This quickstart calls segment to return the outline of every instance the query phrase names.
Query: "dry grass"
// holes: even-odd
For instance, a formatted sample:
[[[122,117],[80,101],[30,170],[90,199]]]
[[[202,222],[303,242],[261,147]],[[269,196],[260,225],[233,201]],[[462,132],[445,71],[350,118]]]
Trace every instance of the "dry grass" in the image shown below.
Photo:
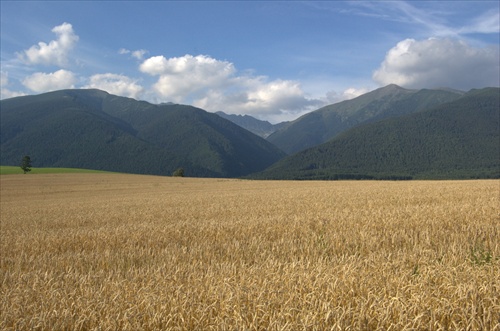
[[[61,174],[57,175],[1,175],[1,207],[0,330],[407,330],[500,330],[500,258],[499,181],[325,182],[276,182],[155,177],[109,174]]]

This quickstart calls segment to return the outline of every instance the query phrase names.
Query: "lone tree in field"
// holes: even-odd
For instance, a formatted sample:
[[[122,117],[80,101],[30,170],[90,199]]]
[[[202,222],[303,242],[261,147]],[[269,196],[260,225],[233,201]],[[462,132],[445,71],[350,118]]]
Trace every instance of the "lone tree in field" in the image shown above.
[[[30,156],[26,156],[28,155],[24,156],[21,162],[21,164],[20,166],[24,173],[25,174],[31,171],[32,163],[31,165],[31,160]]]
[[[179,168],[173,172],[172,176],[177,177],[184,177],[184,170],[183,168]]]

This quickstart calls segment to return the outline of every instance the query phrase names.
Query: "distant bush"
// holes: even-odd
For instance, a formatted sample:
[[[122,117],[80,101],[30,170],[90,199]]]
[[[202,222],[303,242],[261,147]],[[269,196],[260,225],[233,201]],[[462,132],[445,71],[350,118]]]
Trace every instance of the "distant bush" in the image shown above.
[[[179,168],[173,172],[172,176],[177,177],[184,177],[184,175],[185,173],[183,168]]]

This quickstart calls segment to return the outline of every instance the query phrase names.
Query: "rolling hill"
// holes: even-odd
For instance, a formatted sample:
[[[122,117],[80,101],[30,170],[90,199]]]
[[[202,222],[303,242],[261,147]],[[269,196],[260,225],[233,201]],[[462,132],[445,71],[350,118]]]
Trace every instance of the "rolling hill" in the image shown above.
[[[388,119],[355,127],[320,145],[284,158],[263,172],[256,174],[251,178],[270,179],[424,179],[500,178],[500,135],[499,130],[500,88],[486,88],[479,90],[472,90],[456,100],[439,105],[428,110]]]
[[[270,135],[267,140],[271,142],[287,153],[292,154],[321,144],[349,129],[359,125],[377,121],[386,118],[400,116],[424,110],[437,105],[458,99],[462,96],[464,92],[458,91],[441,89],[433,90],[426,89],[418,90],[408,90],[395,85],[390,85],[365,94],[353,99],[330,105],[304,115]]]
[[[184,167],[186,176],[201,177],[238,177],[265,169],[286,154],[264,139],[215,114],[191,106],[172,104],[153,105],[147,102],[113,95],[99,90],[65,90],[1,100],[0,107],[1,124],[0,129],[0,164],[17,166],[23,155],[31,155],[34,167],[71,167],[144,174],[169,175],[177,168]]]

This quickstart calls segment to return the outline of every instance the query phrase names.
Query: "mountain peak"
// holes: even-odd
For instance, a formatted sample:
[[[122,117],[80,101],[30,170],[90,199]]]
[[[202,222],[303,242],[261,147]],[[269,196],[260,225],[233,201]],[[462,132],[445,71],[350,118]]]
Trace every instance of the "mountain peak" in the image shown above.
[[[390,84],[352,99],[329,105],[302,116],[283,129],[276,132],[267,139],[289,154],[323,143],[344,131],[361,124],[381,120],[387,117],[400,116],[435,106],[439,104],[457,99],[461,94],[440,90],[412,90],[403,88],[395,84]]]
[[[389,84],[389,85],[377,89],[373,91],[366,94],[367,95],[375,95],[378,97],[382,97],[388,95],[404,93],[412,93],[417,91],[418,90],[414,90],[406,89],[395,84]]]
[[[386,86],[381,88],[381,89],[385,89],[400,90],[405,90],[404,88],[398,85],[394,84],[390,84]]]

